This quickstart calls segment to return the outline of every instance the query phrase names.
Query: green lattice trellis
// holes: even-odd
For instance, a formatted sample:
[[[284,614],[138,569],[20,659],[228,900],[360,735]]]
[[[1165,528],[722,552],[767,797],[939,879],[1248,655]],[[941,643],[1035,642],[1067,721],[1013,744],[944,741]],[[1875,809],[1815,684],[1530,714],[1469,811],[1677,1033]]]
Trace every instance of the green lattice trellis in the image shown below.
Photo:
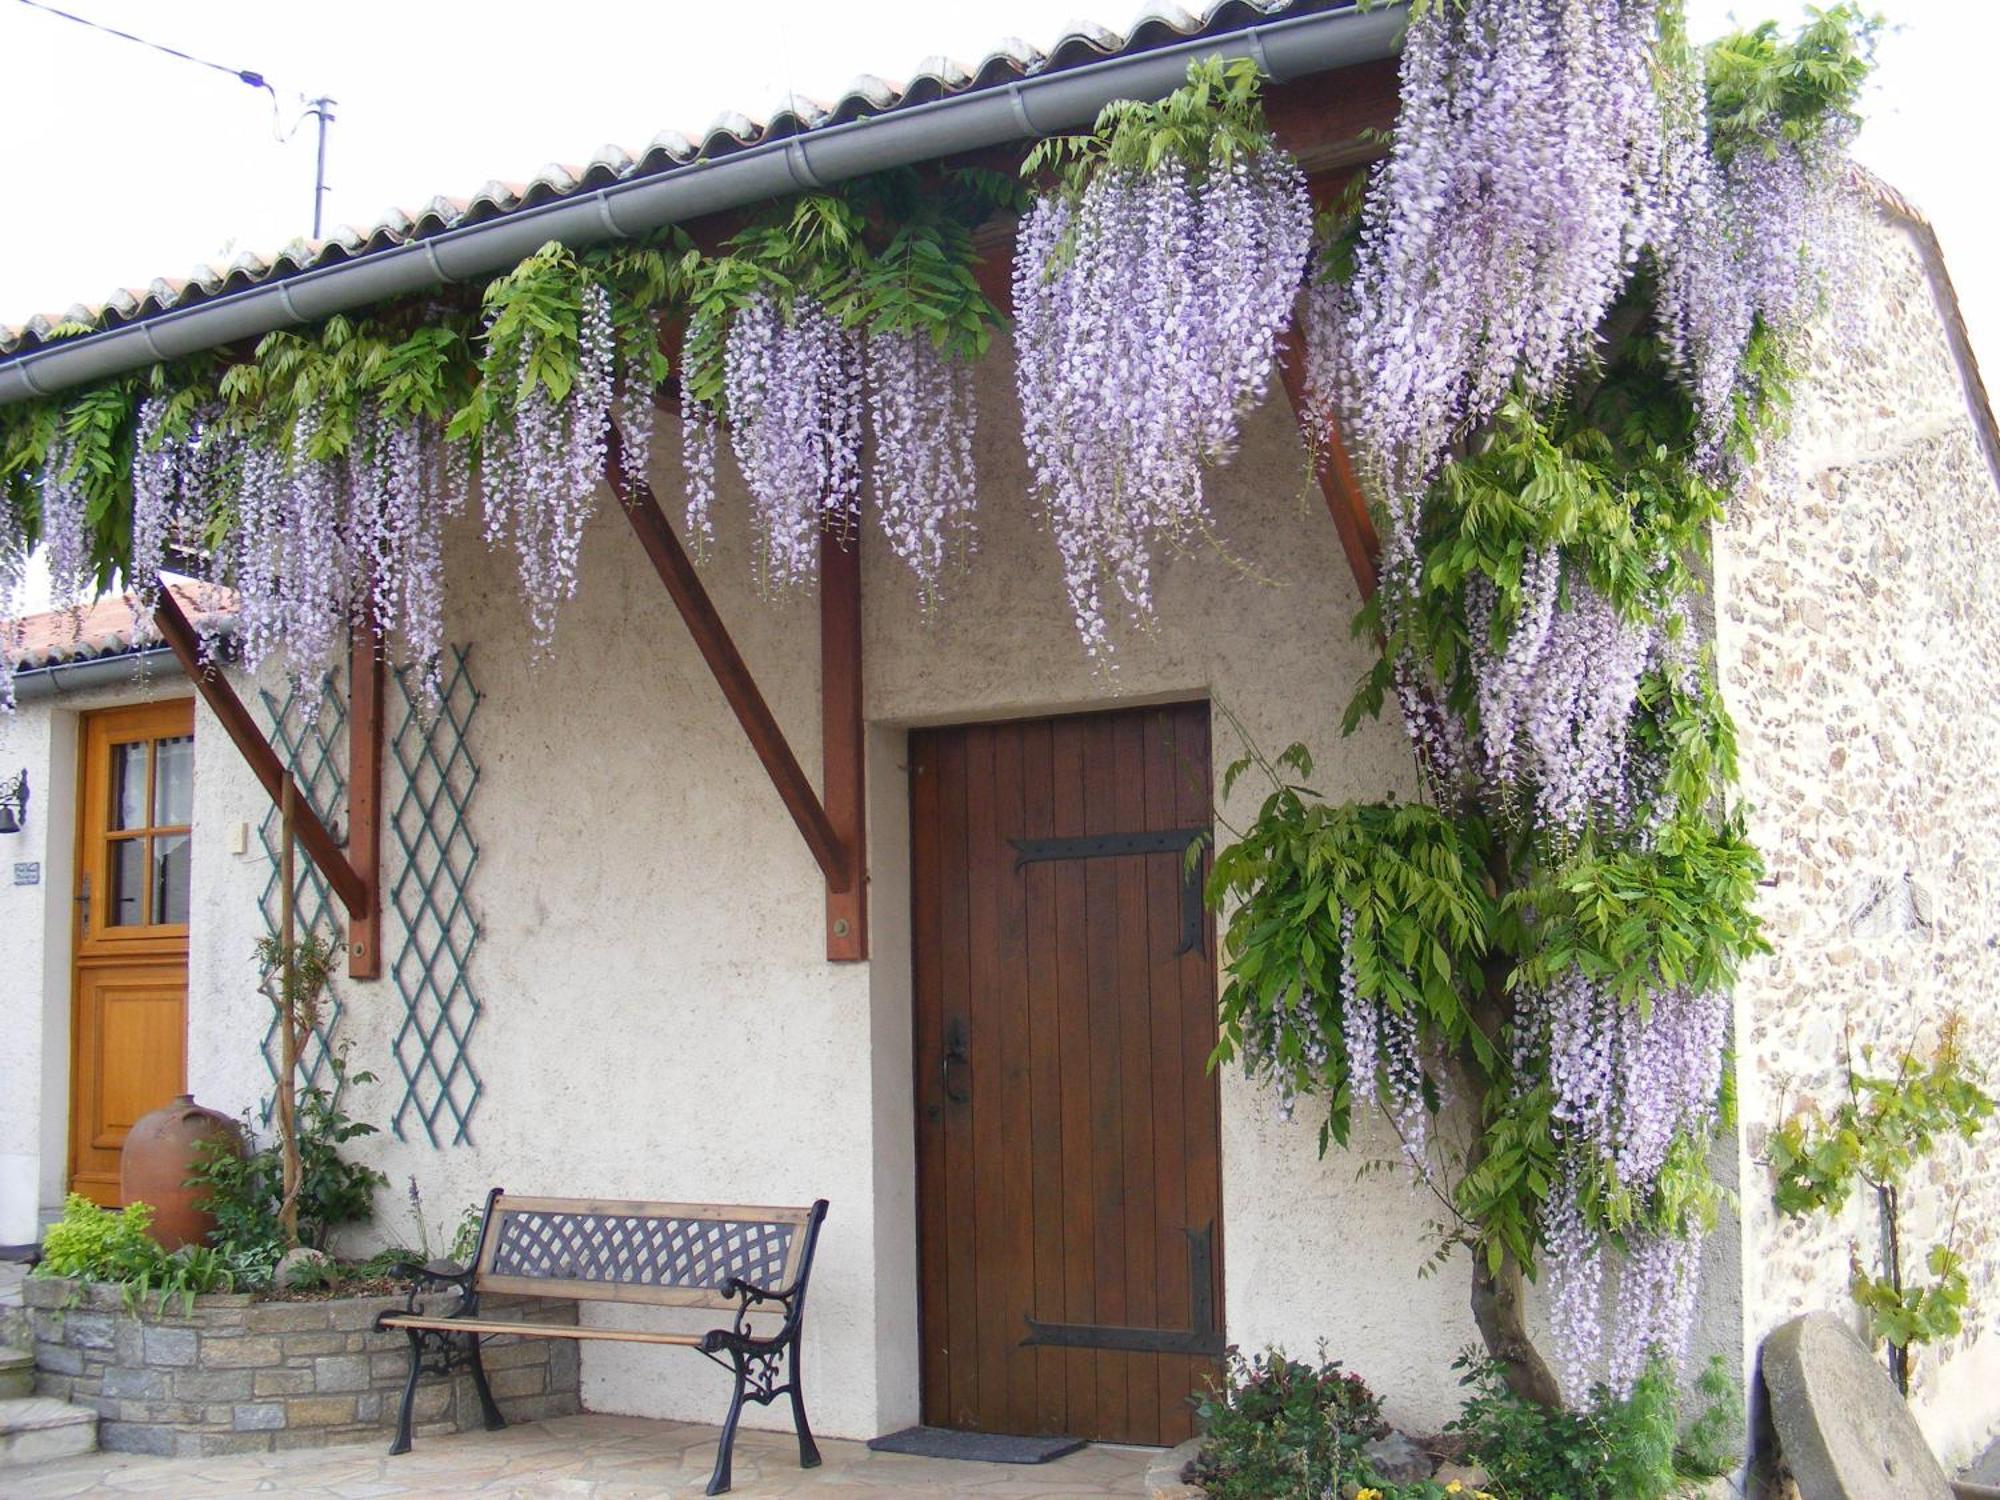
[[[388,827],[403,858],[388,903],[403,931],[390,973],[406,1012],[391,1048],[406,1087],[391,1124],[396,1137],[409,1140],[412,1123],[420,1125],[433,1146],[470,1142],[469,1125],[483,1085],[466,1051],[481,1008],[466,971],[481,932],[465,896],[479,852],[467,825],[467,813],[480,775],[466,739],[480,700],[470,675],[466,648],[452,647],[440,663],[439,694],[434,713],[419,712],[422,669],[413,667],[392,672],[401,718],[388,747],[402,787]]]
[[[317,713],[306,714],[307,702],[295,684],[281,697],[260,689],[271,746],[295,780],[305,801],[329,830],[336,830],[345,811],[346,785],[344,754],[347,708],[331,674],[318,685]],[[338,942],[345,936],[339,907],[325,879],[311,860],[301,855],[295,861],[295,914],[300,933],[318,932]],[[331,1068],[332,1039],[344,1007],[337,989],[329,983],[318,1021],[300,1059],[299,1072],[306,1087],[332,1086],[337,1096],[341,1084]],[[259,901],[268,934],[276,935],[280,918],[280,813],[272,806],[260,824],[259,837],[269,862],[269,876]],[[278,1020],[273,1006],[261,1049],[274,1085],[279,1073]],[[263,1118],[269,1122],[275,1097],[264,1100]]]

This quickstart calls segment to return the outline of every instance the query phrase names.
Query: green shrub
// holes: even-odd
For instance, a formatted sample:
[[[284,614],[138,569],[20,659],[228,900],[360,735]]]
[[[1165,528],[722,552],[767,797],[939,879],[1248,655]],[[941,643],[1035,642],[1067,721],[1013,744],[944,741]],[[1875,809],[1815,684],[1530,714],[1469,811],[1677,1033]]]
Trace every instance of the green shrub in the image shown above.
[[[1251,1360],[1231,1349],[1221,1387],[1212,1387],[1197,1409],[1206,1435],[1194,1466],[1194,1477],[1214,1500],[1315,1500],[1342,1493],[1346,1484],[1369,1478],[1360,1453],[1369,1441],[1387,1435],[1380,1402],[1358,1375],[1342,1371],[1338,1361],[1328,1361],[1322,1344],[1318,1366],[1291,1359],[1275,1348]]]
[[[1446,1428],[1465,1437],[1470,1456],[1489,1476],[1488,1490],[1499,1500],[1655,1500],[1670,1493],[1676,1480],[1674,1457],[1678,1426],[1678,1399],[1673,1369],[1663,1361],[1653,1361],[1625,1399],[1614,1398],[1600,1386],[1584,1410],[1553,1409],[1517,1397],[1507,1388],[1500,1365],[1467,1353],[1455,1363],[1465,1373],[1460,1383],[1471,1391],[1458,1418]]]
[[[170,1253],[147,1233],[154,1212],[150,1204],[134,1203],[119,1211],[104,1208],[75,1193],[66,1198],[64,1217],[45,1234],[37,1275],[119,1284],[127,1309],[137,1311],[149,1295],[155,1299],[155,1311],[163,1311],[169,1298],[179,1298],[184,1313],[198,1294],[233,1290],[237,1279],[228,1258],[208,1247],[191,1245]]]
[[[245,1285],[264,1286],[287,1246],[279,1215],[283,1192],[283,1163],[280,1148],[273,1142],[242,1156],[222,1143],[201,1146],[190,1184],[206,1190],[200,1204],[217,1219],[208,1241],[234,1266]],[[375,1133],[375,1127],[350,1118],[328,1090],[313,1088],[302,1093],[299,1109],[299,1144],[301,1171],[298,1216],[300,1244],[323,1251],[334,1228],[373,1219],[375,1190],[388,1182],[383,1173],[341,1157],[340,1148],[357,1137]],[[359,1084],[373,1083],[375,1075],[364,1070],[348,1076],[341,1061],[333,1060],[337,1080]]]

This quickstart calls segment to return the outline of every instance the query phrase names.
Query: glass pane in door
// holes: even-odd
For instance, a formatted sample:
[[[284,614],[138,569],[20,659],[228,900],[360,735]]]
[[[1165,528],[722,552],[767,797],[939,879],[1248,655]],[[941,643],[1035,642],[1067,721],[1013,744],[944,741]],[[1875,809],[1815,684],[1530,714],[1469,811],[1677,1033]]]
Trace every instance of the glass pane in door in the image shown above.
[[[117,744],[112,748],[111,769],[110,827],[115,830],[138,829],[147,827],[147,790],[148,744],[144,741]]]
[[[106,921],[109,926],[137,926],[145,923],[144,901],[146,882],[145,865],[148,841],[141,837],[113,841],[109,847],[108,867],[109,883]]]
[[[189,918],[190,866],[190,842],[188,834],[161,834],[152,839],[154,874],[153,899],[153,924],[186,924]]]
[[[187,826],[192,823],[193,769],[193,736],[182,736],[155,741],[154,776],[155,780],[153,825],[157,827]]]

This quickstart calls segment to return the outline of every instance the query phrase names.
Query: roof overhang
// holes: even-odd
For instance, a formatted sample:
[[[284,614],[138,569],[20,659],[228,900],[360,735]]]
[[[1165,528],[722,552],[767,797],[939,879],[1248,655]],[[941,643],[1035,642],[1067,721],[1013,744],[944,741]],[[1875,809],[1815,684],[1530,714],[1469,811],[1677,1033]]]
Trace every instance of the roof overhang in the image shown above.
[[[27,400],[300,324],[502,273],[553,239],[575,247],[644,236],[669,226],[891,168],[909,166],[1086,126],[1113,99],[1163,97],[1182,82],[1193,58],[1250,58],[1276,83],[1389,58],[1399,44],[1406,20],[1404,0],[1362,8],[1351,0],[1331,8],[1285,14],[1091,62],[962,90],[854,118],[834,120],[716,158],[700,157],[650,173],[518,208],[483,221],[373,249],[98,331],[0,357],[0,404]]]

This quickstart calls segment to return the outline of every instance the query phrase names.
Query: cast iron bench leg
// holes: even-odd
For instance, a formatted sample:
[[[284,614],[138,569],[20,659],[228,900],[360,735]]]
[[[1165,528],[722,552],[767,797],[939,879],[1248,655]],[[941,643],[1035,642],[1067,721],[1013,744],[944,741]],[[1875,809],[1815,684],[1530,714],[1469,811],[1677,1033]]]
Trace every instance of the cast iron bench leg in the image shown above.
[[[735,1373],[735,1386],[728,1412],[721,1430],[718,1454],[715,1467],[705,1493],[711,1496],[727,1493],[731,1486],[731,1464],[733,1445],[745,1395],[747,1382],[747,1363],[741,1351],[731,1349],[731,1355]]]
[[[466,1334],[470,1347],[470,1366],[476,1393],[481,1406],[484,1425],[488,1431],[503,1429],[508,1425],[499,1410],[490,1389],[481,1354],[481,1338],[477,1333]]]
[[[820,1466],[822,1459],[807,1420],[803,1399],[800,1366],[801,1350],[795,1336],[789,1351],[790,1371],[789,1392],[799,1446],[801,1468],[810,1468]]]
[[[400,1408],[396,1433],[389,1452],[391,1456],[407,1453],[412,1445],[412,1417],[414,1400],[421,1372],[421,1335],[416,1329],[405,1329],[410,1345],[410,1368]]]

